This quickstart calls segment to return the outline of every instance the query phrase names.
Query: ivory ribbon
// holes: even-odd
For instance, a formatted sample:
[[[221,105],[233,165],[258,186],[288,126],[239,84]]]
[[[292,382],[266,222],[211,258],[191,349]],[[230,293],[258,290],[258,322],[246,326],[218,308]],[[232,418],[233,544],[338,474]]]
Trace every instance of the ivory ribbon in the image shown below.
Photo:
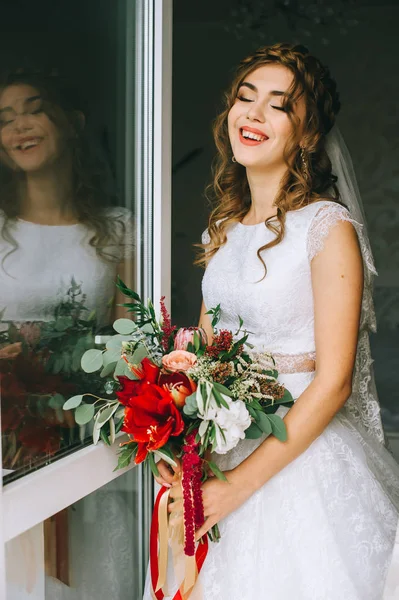
[[[183,525],[174,526],[168,524],[168,503],[170,490],[166,488],[162,488],[157,497],[154,509],[153,520],[151,526],[150,552],[151,582],[151,593],[153,600],[162,600],[167,593],[166,589],[168,554],[168,540],[171,539],[173,552],[176,556],[176,542],[182,550],[183,529]],[[198,546],[194,556],[185,556],[184,580],[179,589],[175,595],[173,600],[189,600],[191,594],[204,561],[208,550],[208,543],[207,536],[206,535]]]
[[[158,564],[158,579],[155,591],[156,592],[161,589],[163,589],[163,594],[168,595],[164,587],[166,583],[167,574],[168,552],[168,540],[169,536],[168,525],[168,505],[170,493],[170,489],[162,495],[158,508],[158,528],[159,541]]]

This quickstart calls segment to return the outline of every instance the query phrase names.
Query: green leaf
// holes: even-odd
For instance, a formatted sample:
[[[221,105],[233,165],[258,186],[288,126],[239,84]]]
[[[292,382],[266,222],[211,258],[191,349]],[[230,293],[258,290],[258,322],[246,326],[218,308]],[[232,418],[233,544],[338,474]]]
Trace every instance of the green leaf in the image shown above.
[[[54,374],[58,374],[62,370],[64,363],[64,359],[62,355],[59,355],[55,357],[53,366],[52,371]]]
[[[118,377],[123,376],[127,377],[133,380],[133,379],[137,379],[133,373],[130,370],[126,362],[122,359],[120,359],[116,364],[114,372],[114,377]]]
[[[110,441],[112,445],[115,441],[116,434],[116,430],[114,418],[113,418],[109,420],[110,432]]]
[[[116,425],[115,432],[115,433],[119,433],[123,426],[124,422],[124,418],[122,417],[118,422]]]
[[[111,445],[108,437],[103,428],[101,428],[100,432],[100,436],[104,443],[109,446]]]
[[[115,469],[116,470],[122,469],[126,467],[130,464],[131,460],[135,458],[137,451],[137,444],[132,442],[132,445],[125,446],[118,455],[118,463]]]
[[[251,405],[247,403],[246,406],[247,409],[251,417],[254,419],[256,418],[256,411]]]
[[[245,431],[245,438],[248,439],[257,439],[263,435],[262,431],[254,421]]]
[[[219,479],[227,482],[228,481],[225,475],[224,474],[218,467],[214,462],[210,461],[211,462],[208,462],[209,467],[217,478]]]
[[[64,405],[65,399],[62,395],[57,393],[49,399],[49,406],[54,409],[56,410],[60,408]]]
[[[219,383],[214,382],[212,385],[217,391],[230,397],[232,397],[232,394],[228,388],[223,385]]]
[[[92,434],[93,440],[93,444],[96,446],[100,438],[101,430],[101,426],[99,426],[96,422],[94,425],[93,432],[93,436]]]
[[[256,420],[257,424],[260,428],[266,435],[270,435],[272,432],[272,426],[268,415],[260,411],[257,411]]]
[[[100,377],[104,378],[114,373],[114,371],[116,367],[117,362],[111,362],[113,363],[109,363],[106,367],[104,367],[100,373]]]
[[[195,417],[198,413],[198,408],[196,396],[196,392],[194,392],[194,393],[187,397],[183,409],[183,413],[189,417],[191,418]]]
[[[169,464],[173,466],[177,467],[177,464],[173,458],[169,454],[165,452],[165,448],[161,448],[163,449],[154,450],[153,453],[161,459],[162,459]]]
[[[107,349],[103,354],[102,361],[103,359],[103,365],[105,368],[108,364],[112,363],[116,363],[121,357],[121,347],[113,349]]]
[[[119,319],[118,319],[114,322],[113,327],[115,331],[120,334],[129,335],[133,333],[137,328],[137,326],[133,320],[125,318],[121,318]]]
[[[54,326],[55,330],[61,332],[65,331],[73,325],[73,318],[70,316],[61,316],[56,319]]]
[[[122,279],[118,276],[116,285],[119,290],[125,295],[137,301],[138,303],[142,304],[142,301],[139,295],[135,292],[126,286]]]
[[[224,406],[222,407],[229,409],[229,405],[228,404],[225,400],[220,392],[215,387],[215,385],[213,385],[212,390],[212,392],[217,404],[220,406]]]
[[[129,361],[132,364],[139,364],[144,358],[148,356],[148,352],[147,348],[143,345],[142,344],[137,347],[137,348],[131,357]]]
[[[68,410],[76,408],[80,405],[83,399],[83,395],[75,395],[67,400],[63,405],[63,410]]]
[[[150,451],[147,456],[148,456],[148,459],[150,466],[152,472],[155,477],[159,477],[159,471],[155,462],[154,455],[152,451]]]
[[[98,349],[91,349],[86,351],[82,357],[81,362],[81,366],[83,370],[87,373],[92,373],[99,370],[103,367],[103,363],[102,356],[103,352]]]
[[[201,340],[199,335],[197,331],[195,331],[193,335],[194,347],[196,353],[200,348],[201,346]]]
[[[82,404],[76,408],[75,413],[75,420],[77,424],[82,425],[86,424],[92,420],[94,416],[95,408],[93,404]]]
[[[119,350],[119,352],[121,352],[122,342],[125,341],[132,341],[132,339],[130,335],[126,335],[116,334],[117,335],[113,335],[107,342],[106,345],[106,349],[109,350]]]
[[[272,432],[276,438],[283,442],[287,441],[287,432],[285,424],[283,420],[280,416],[276,415],[269,415],[268,417],[271,423],[272,428]]]
[[[116,402],[103,408],[99,410],[96,416],[96,422],[99,426],[103,426],[113,415],[119,407],[120,406],[119,402]]]

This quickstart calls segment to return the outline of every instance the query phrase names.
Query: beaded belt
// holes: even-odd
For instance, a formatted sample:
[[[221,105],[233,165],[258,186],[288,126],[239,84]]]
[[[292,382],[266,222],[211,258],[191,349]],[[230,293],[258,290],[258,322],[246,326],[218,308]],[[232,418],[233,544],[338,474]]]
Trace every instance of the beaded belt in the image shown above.
[[[276,362],[276,368],[280,374],[288,374],[310,372],[315,371],[316,363],[316,353],[314,352],[292,355],[284,354],[272,354]]]
[[[270,357],[272,356],[275,361],[275,367],[280,374],[289,374],[309,372],[314,372],[316,365],[316,352],[311,352],[299,354],[262,353],[254,353],[254,356],[263,364],[264,368],[273,367],[272,361]]]

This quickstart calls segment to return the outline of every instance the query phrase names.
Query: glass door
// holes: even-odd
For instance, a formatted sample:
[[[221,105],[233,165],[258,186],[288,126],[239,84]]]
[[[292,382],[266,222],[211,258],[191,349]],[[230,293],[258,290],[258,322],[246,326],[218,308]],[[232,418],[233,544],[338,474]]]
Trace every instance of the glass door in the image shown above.
[[[90,425],[75,423],[74,415],[61,411],[65,398],[102,383],[91,376],[88,382],[80,370],[80,357],[87,348],[101,347],[114,319],[124,315],[114,285],[117,274],[145,297],[170,296],[170,212],[171,2],[167,0],[71,1],[55,5],[48,0],[12,2],[0,0],[2,17],[0,27],[0,315],[0,379],[3,485],[0,497],[4,518],[0,539],[1,582],[8,600],[91,600],[95,598],[140,598],[144,580],[148,550],[148,533],[152,502],[152,479],[144,469],[131,467],[114,473],[119,438],[110,449],[102,443],[92,446]]]

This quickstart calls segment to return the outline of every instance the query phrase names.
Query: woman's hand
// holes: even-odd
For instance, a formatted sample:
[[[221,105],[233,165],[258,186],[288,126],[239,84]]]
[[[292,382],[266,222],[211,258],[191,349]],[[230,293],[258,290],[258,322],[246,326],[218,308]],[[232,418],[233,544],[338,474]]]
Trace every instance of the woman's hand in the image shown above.
[[[175,457],[174,459],[177,464],[176,468],[162,459],[157,463],[157,467],[159,472],[159,476],[155,476],[155,479],[159,485],[171,488],[173,483],[178,481],[180,476],[181,468],[181,462]]]
[[[213,476],[205,482],[202,487],[203,503],[204,506],[205,522],[201,528],[196,532],[196,542],[211,529],[217,523],[242,505],[252,494],[254,490],[245,485],[237,476],[234,470],[224,472],[228,481],[223,481]]]

